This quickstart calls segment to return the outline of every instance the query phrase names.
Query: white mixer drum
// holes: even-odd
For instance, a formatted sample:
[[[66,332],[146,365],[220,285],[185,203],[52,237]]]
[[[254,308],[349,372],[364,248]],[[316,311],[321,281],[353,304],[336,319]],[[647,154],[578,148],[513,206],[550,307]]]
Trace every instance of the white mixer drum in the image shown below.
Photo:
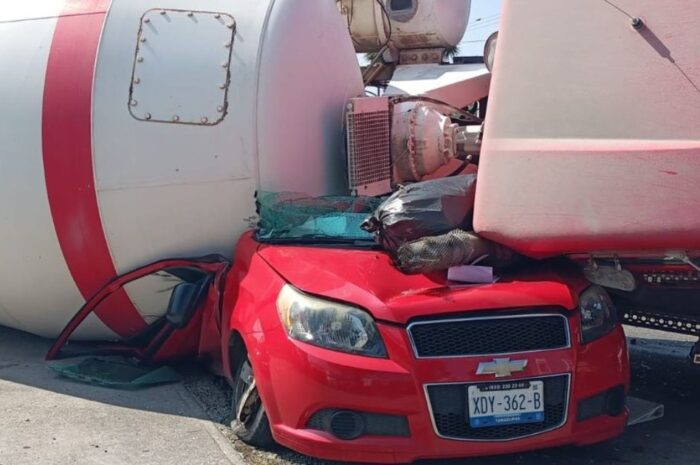
[[[230,256],[237,237],[247,226],[245,219],[254,213],[253,193],[258,188],[328,194],[344,190],[343,115],[347,99],[363,94],[363,83],[347,27],[333,2],[303,2],[288,0],[67,0],[51,2],[4,2],[0,8],[0,62],[5,63],[0,88],[0,102],[7,110],[0,115],[0,324],[46,336],[55,336],[83,302],[114,276],[157,259],[218,253]],[[92,339],[131,335],[145,325],[139,296],[124,294],[81,326],[79,337]]]

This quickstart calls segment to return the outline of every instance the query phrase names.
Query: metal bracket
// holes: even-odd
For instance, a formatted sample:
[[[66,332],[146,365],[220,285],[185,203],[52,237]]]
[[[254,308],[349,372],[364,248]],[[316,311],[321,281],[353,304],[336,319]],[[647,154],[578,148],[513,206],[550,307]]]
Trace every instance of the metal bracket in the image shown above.
[[[673,315],[639,310],[629,310],[624,313],[623,318],[623,323],[632,326],[641,327],[666,331],[694,336],[700,336],[700,320],[681,318]]]
[[[589,263],[583,270],[586,278],[592,283],[608,288],[631,292],[636,289],[636,279],[632,273],[623,269],[619,259],[616,255],[614,258],[614,266],[602,266],[598,264],[593,256],[590,256]]]
[[[691,350],[690,355],[690,359],[693,364],[696,365],[700,366],[700,339],[693,347]]]
[[[420,64],[439,64],[443,61],[444,48],[429,48],[425,49],[420,49],[400,50],[399,55],[399,63],[403,65]]]

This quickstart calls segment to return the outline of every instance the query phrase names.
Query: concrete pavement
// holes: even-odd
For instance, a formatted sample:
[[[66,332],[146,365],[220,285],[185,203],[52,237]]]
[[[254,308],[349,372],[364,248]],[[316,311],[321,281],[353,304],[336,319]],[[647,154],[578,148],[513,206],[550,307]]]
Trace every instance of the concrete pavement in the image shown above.
[[[209,465],[248,464],[257,465],[337,465],[333,463],[302,456],[285,449],[268,452],[253,449],[236,441],[228,426],[230,391],[226,383],[195,366],[187,368],[185,387],[174,385],[131,392],[118,391],[74,383],[57,377],[47,369],[42,358],[48,346],[48,341],[0,327],[0,465],[93,465],[157,465],[164,464]],[[630,428],[623,437],[599,445],[583,448],[562,448],[501,457],[446,461],[425,461],[424,465],[611,465],[621,463],[644,465],[696,465],[700,456],[700,431],[697,426],[700,409],[700,370],[689,366],[685,359],[694,339],[660,332],[627,328],[631,343],[633,367],[633,395],[666,404],[666,417],[658,421]]]
[[[181,385],[177,384],[130,392],[120,391],[76,383],[60,378],[48,369],[43,357],[48,347],[48,341],[15,331],[0,327],[0,465],[124,465],[160,465],[180,463],[190,465],[236,465],[244,463],[242,458],[233,448],[231,444],[210,421],[199,405]]]

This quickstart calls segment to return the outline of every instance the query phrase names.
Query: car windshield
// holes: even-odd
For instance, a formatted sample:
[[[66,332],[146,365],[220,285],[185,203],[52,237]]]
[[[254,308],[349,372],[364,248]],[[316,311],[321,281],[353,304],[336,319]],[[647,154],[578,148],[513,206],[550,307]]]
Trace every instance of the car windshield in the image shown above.
[[[361,224],[377,207],[382,202],[380,198],[356,196],[335,196],[313,197],[304,194],[286,193],[258,192],[256,198],[258,216],[257,231],[257,239],[262,242],[279,243],[346,245],[366,247],[375,245],[372,235],[361,228]]]

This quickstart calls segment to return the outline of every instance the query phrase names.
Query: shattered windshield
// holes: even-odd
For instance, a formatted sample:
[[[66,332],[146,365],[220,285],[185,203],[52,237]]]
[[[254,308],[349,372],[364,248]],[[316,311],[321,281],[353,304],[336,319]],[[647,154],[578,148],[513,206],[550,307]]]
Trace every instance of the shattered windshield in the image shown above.
[[[361,225],[378,206],[383,199],[379,198],[358,196],[335,196],[313,197],[297,193],[278,193],[259,191],[256,196],[256,202],[258,215],[257,230],[257,239],[264,242],[289,243],[368,244],[374,244],[373,235],[361,229]]]

